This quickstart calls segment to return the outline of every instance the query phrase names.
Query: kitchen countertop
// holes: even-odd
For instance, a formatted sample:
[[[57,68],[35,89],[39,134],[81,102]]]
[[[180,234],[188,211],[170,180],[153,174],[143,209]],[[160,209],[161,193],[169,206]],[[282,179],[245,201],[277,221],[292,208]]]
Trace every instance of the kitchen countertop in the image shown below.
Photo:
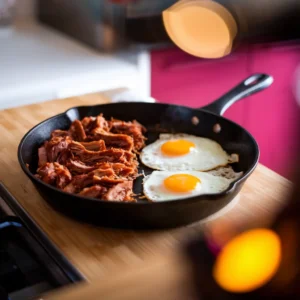
[[[11,28],[0,28],[0,91],[0,109],[55,99],[118,88],[122,86],[133,90],[144,97],[150,96],[150,56],[148,51],[126,51],[115,53],[103,53],[88,47],[66,35],[38,23],[32,18],[19,18]]]
[[[89,225],[80,223],[64,216],[53,210],[42,198],[38,193],[31,182],[22,171],[17,160],[17,149],[20,139],[28,130],[41,121],[74,106],[105,103],[110,101],[108,94],[98,93],[58,100],[0,111],[0,130],[1,134],[0,147],[0,179],[21,205],[67,258],[83,275],[87,280],[94,281],[119,271],[134,267],[138,268],[157,257],[162,257],[176,249],[180,242],[196,234],[206,226],[228,222],[232,222],[240,228],[263,225],[267,225],[278,210],[285,204],[292,187],[291,182],[263,166],[259,164],[244,186],[239,196],[226,208],[207,220],[191,226],[171,230],[140,232],[99,228]]]

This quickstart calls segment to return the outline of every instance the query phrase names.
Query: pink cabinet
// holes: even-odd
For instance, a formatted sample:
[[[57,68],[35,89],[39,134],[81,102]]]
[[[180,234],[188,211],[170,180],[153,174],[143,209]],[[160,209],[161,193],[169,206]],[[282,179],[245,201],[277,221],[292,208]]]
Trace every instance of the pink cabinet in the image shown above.
[[[243,49],[236,53],[223,59],[213,60],[207,60],[193,57],[177,49],[161,50],[153,51],[151,56],[152,64],[152,96],[161,102],[177,104],[195,107],[201,107],[211,102],[226,92],[249,74],[247,69],[248,63],[247,51]],[[226,112],[226,117],[230,118],[240,124],[243,124],[245,109],[245,104],[242,100]]]
[[[293,158],[296,154],[296,132],[299,109],[293,91],[296,82],[295,71],[300,64],[300,45],[276,45],[251,46],[242,48],[226,58],[215,60],[206,60],[193,57],[177,49],[156,50],[152,52],[152,96],[161,102],[179,104],[194,107],[200,107],[207,104],[220,96],[239,82],[251,74],[261,72],[268,73],[274,77],[274,83],[269,89],[237,103],[226,112],[224,116],[243,126],[253,134],[259,144],[261,152],[260,162],[284,176],[289,177],[290,166],[295,162]]]
[[[261,152],[261,156],[260,161],[264,164],[280,174],[289,177],[291,168],[295,162],[296,156],[296,144],[300,133],[298,129],[299,113],[300,108],[297,103],[295,93],[295,88],[297,81],[295,70],[300,67],[300,45],[276,45],[256,46],[251,51],[250,70],[253,72],[262,72],[270,74],[274,77],[274,82],[272,86],[263,92],[251,97],[247,103],[247,112],[245,121],[246,127],[255,138],[260,146]],[[298,78],[298,84],[300,84],[300,78]]]

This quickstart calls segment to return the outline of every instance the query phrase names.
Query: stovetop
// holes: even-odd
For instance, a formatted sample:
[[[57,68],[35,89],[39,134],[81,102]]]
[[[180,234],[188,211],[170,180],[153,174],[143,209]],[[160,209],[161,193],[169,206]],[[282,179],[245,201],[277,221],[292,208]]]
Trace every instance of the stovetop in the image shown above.
[[[77,271],[55,247],[41,230],[30,218],[13,197],[0,182],[0,300],[8,299],[13,300],[26,300],[35,299],[45,293],[63,286],[64,286],[84,279]]]

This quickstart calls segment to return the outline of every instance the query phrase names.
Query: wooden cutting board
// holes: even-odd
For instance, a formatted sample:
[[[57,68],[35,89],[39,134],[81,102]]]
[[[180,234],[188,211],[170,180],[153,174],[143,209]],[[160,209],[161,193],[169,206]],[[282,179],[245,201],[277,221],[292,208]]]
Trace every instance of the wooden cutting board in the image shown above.
[[[45,232],[49,238],[87,279],[93,281],[114,272],[124,270],[128,267],[134,267],[138,268],[151,260],[176,250],[182,241],[194,235],[205,226],[216,226],[230,222],[242,228],[252,226],[266,225],[280,208],[285,204],[292,186],[290,182],[262,165],[258,166],[256,170],[246,183],[238,198],[228,207],[206,222],[195,224],[191,227],[180,228],[175,230],[141,232],[127,231],[99,228],[72,220],[54,211],[40,196],[29,179],[23,173],[18,163],[17,156],[17,148],[21,138],[28,130],[41,121],[56,114],[63,112],[71,107],[81,105],[92,105],[110,102],[109,93],[101,93],[52,101],[0,111],[0,179],[8,189],[35,221]]]

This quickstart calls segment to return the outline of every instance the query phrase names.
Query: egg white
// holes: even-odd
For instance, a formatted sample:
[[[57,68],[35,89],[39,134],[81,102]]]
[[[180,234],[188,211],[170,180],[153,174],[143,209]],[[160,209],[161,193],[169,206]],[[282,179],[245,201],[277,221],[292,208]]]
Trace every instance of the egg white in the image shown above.
[[[159,139],[153,143],[146,146],[142,151],[140,157],[143,164],[153,169],[162,170],[175,171],[188,170],[207,171],[215,168],[219,166],[224,166],[231,162],[232,162],[232,157],[226,153],[218,143],[210,139],[186,134],[161,134]],[[192,148],[188,154],[177,156],[170,156],[166,155],[161,151],[161,147],[166,141],[181,139],[187,140],[195,144],[195,148]]]
[[[176,200],[194,196],[204,194],[210,194],[219,193],[225,191],[233,180],[203,172],[195,171],[171,172],[173,171],[155,171],[151,174],[144,178],[143,185],[143,190],[145,197],[149,200],[156,202],[171,200]],[[192,175],[200,179],[201,183],[199,183],[193,191],[187,192],[174,192],[168,189],[164,185],[164,180],[168,177],[175,174],[184,174],[182,173]]]

